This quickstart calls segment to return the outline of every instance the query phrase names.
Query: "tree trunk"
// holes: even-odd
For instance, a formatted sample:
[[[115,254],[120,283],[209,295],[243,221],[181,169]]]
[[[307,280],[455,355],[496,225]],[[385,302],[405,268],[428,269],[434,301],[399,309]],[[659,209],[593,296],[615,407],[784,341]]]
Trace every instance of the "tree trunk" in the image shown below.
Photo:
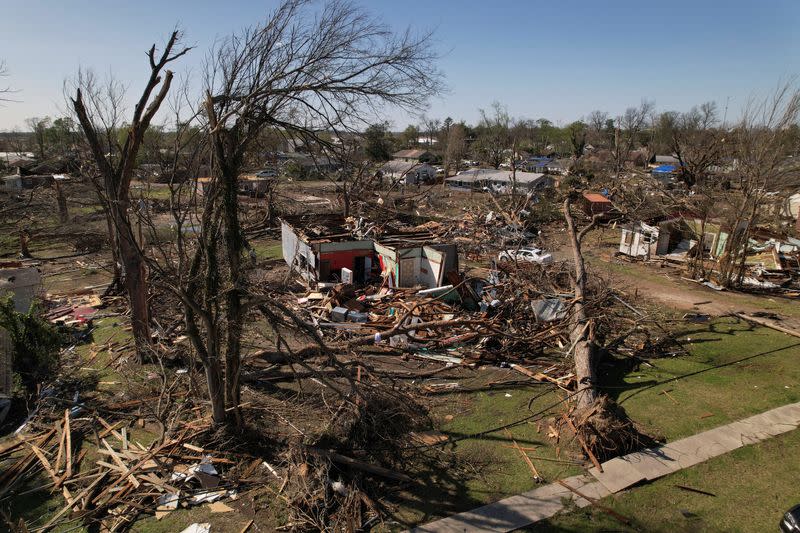
[[[576,396],[578,407],[583,408],[591,406],[597,399],[597,391],[595,387],[597,380],[595,365],[595,348],[593,340],[593,329],[587,319],[585,306],[586,272],[581,247],[581,241],[584,233],[578,234],[570,210],[571,201],[568,197],[564,204],[563,210],[566,222],[572,250],[575,272],[573,283],[575,297],[570,316],[570,338],[574,347],[574,355],[578,394]]]
[[[145,262],[136,244],[129,219],[125,210],[126,203],[117,202],[116,206],[112,206],[114,221],[117,231],[115,236],[118,242],[119,252],[119,259],[122,265],[122,273],[123,283],[128,294],[131,308],[131,324],[139,363],[143,363],[149,360],[147,348],[151,341],[149,326],[148,284]]]
[[[224,232],[229,271],[229,287],[225,295],[226,306],[227,336],[225,362],[225,404],[233,410],[235,423],[241,426],[241,414],[239,409],[240,395],[241,339],[243,327],[242,323],[243,317],[241,301],[241,293],[243,280],[241,274],[241,258],[243,251],[243,238],[241,231],[238,214],[238,203],[236,182],[237,178],[236,172],[226,168],[223,172],[224,194]]]
[[[59,219],[61,223],[67,223],[69,219],[68,209],[66,197],[60,185],[58,180],[54,180],[54,186],[57,200],[59,215]]]
[[[226,406],[225,395],[223,392],[223,381],[220,363],[219,356],[215,355],[213,360],[207,362],[204,366],[207,382],[207,386],[212,409],[212,418],[215,424],[220,425],[226,423]]]
[[[29,245],[30,237],[28,230],[24,229],[19,231],[20,257],[27,259],[32,257],[30,253],[28,245]]]

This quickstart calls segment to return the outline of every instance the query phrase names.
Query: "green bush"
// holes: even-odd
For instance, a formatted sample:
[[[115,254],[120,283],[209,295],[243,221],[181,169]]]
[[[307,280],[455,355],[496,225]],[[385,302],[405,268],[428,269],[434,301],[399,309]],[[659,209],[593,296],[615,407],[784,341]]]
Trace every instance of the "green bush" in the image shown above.
[[[37,386],[51,375],[55,369],[58,361],[58,355],[62,341],[60,333],[56,327],[39,316],[36,306],[32,305],[27,313],[16,312],[11,298],[0,299],[0,326],[8,331],[13,348],[13,367],[15,386],[14,395],[35,394],[37,390]]]

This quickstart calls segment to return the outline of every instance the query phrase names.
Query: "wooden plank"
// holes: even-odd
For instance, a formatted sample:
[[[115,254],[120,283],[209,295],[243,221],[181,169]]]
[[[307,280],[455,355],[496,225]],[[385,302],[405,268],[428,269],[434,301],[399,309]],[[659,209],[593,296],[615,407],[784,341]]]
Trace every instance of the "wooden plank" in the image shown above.
[[[99,435],[102,438],[109,434],[113,434],[121,443],[123,440],[123,435],[115,429],[125,423],[122,421],[118,422],[113,425],[110,424],[101,417],[98,416],[97,419],[106,429]]]
[[[66,467],[63,479],[69,479],[72,475],[72,454],[71,437],[70,412],[67,408],[65,411],[64,432],[66,447],[65,446],[66,454]]]
[[[57,513],[41,528],[36,531],[42,533],[47,531],[57,524],[61,517],[73,507],[69,503]],[[105,477],[105,472],[93,482],[89,486],[74,497],[74,501],[79,501],[93,490]]]
[[[34,445],[30,445],[31,449],[47,472],[51,477],[55,483],[58,483],[59,479],[56,473],[53,469],[49,461],[38,447]]]
[[[105,439],[101,439],[103,443],[111,454],[112,459],[122,468],[123,473],[130,474],[126,476],[131,483],[135,488],[139,488],[140,484],[136,477],[128,472],[130,472],[128,465],[120,458],[118,453],[111,447]]]
[[[520,447],[513,437],[509,430],[504,427],[504,431],[508,437],[512,442],[514,447],[522,456],[526,462],[534,477],[536,482],[543,481],[532,461],[525,452]]]

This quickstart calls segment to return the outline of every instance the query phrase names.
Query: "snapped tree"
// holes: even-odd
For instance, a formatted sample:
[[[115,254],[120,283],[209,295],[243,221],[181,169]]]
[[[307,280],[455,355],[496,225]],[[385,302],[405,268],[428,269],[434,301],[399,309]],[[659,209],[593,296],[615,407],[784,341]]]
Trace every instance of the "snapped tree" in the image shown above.
[[[169,64],[187,53],[191,49],[180,45],[180,32],[176,30],[172,33],[161,54],[157,56],[155,44],[148,51],[150,74],[129,123],[123,128],[121,121],[123,93],[120,85],[111,80],[102,88],[91,73],[81,72],[75,82],[75,94],[70,100],[91,152],[96,171],[94,182],[107,216],[115,264],[121,267],[115,271],[126,290],[131,308],[131,321],[138,359],[141,363],[148,358],[147,347],[150,342],[147,271],[142,251],[134,233],[129,212],[130,206],[130,186],[143,138],[154,116],[167,96],[173,77],[172,71],[163,69]]]

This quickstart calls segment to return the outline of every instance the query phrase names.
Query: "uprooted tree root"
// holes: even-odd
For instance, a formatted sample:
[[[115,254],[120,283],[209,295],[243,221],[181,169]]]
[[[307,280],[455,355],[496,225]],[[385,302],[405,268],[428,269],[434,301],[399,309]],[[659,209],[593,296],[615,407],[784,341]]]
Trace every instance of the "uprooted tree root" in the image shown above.
[[[562,417],[559,424],[561,432],[568,430],[575,435],[587,456],[590,452],[599,463],[619,456],[659,444],[654,438],[641,431],[636,425],[615,402],[606,396],[600,396],[596,402],[590,407],[581,409],[572,409]]]

